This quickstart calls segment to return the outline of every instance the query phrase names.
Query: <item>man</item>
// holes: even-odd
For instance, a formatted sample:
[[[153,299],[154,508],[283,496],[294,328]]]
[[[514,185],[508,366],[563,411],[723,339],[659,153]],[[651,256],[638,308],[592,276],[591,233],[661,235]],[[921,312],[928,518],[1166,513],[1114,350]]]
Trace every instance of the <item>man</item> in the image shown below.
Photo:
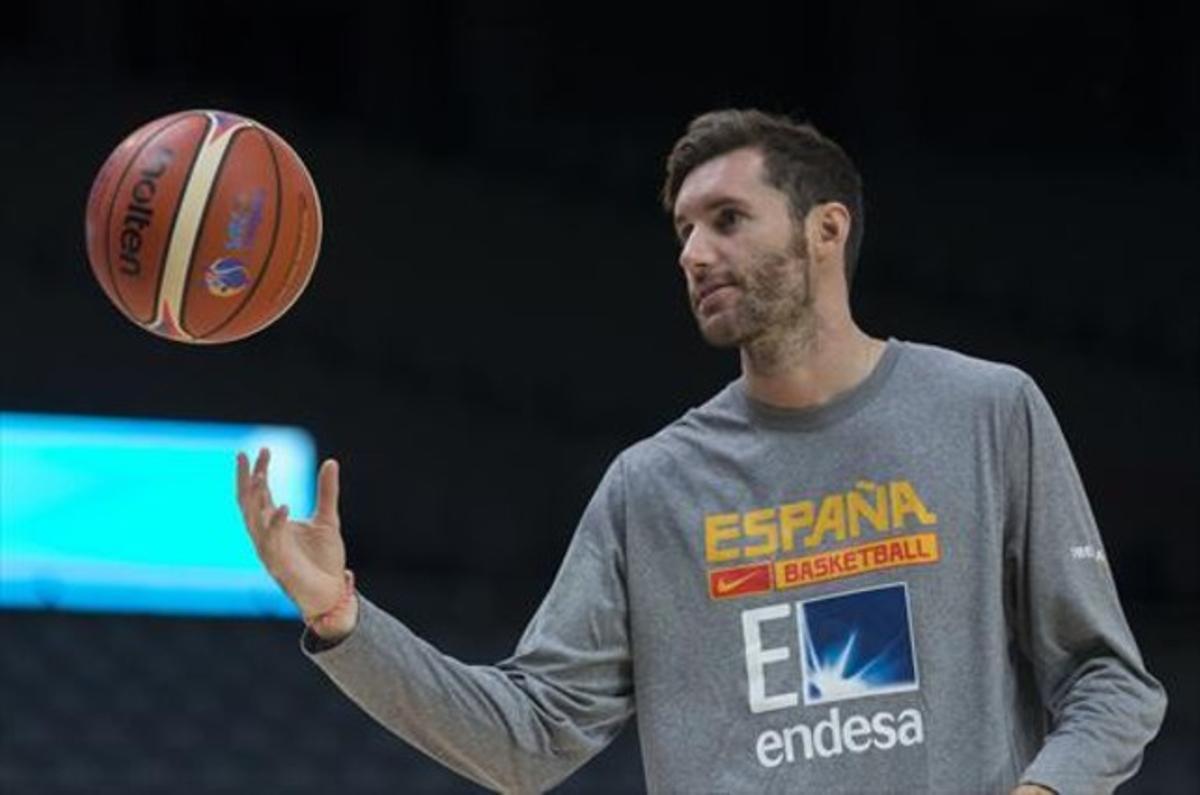
[[[270,501],[265,450],[254,465],[238,457],[238,498],[262,561],[306,615],[305,653],[374,718],[434,758],[486,787],[523,792],[549,789],[608,743],[636,708],[648,787],[655,792],[1102,792],[1134,774],[1166,708],[1162,687],[1146,671],[1125,621],[1083,489],[1052,413],[1034,383],[1019,371],[934,347],[869,337],[854,324],[847,295],[864,228],[860,177],[845,152],[810,126],[756,112],[722,111],[697,118],[669,156],[664,198],[680,240],[682,268],[695,317],[706,341],[739,349],[743,375],[702,406],[617,456],[585,511],[556,580],[510,658],[493,667],[469,666],[441,654],[354,590],[339,535],[336,462],[321,466],[317,512],[310,522],[293,521]]]

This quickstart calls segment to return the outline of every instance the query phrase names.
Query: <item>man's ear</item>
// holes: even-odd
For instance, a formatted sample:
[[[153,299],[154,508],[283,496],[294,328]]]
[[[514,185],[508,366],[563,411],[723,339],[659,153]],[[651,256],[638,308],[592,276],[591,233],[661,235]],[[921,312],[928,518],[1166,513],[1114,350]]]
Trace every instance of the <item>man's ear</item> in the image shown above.
[[[819,213],[818,222],[818,238],[821,242],[829,244],[840,244],[844,246],[849,236],[851,220],[848,209],[839,202],[830,202],[818,206]]]
[[[806,220],[806,231],[809,244],[820,259],[825,260],[835,258],[839,253],[844,259],[845,249],[849,236],[851,219],[848,209],[841,202],[828,202],[816,205],[811,209]]]

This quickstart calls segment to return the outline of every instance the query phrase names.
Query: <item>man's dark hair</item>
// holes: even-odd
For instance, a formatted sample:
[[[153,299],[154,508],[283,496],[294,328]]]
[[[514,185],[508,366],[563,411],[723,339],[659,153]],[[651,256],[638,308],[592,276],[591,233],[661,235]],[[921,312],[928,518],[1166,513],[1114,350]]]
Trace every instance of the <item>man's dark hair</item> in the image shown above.
[[[833,201],[840,202],[848,208],[852,220],[844,254],[847,284],[852,281],[863,237],[864,213],[861,176],[842,148],[808,123],[798,123],[785,116],[772,115],[756,110],[730,110],[710,112],[697,117],[689,124],[687,131],[675,144],[668,158],[662,196],[663,207],[670,215],[683,182],[694,169],[715,158],[736,150],[748,147],[760,150],[764,156],[764,180],[786,194],[795,218],[801,223],[815,204]]]

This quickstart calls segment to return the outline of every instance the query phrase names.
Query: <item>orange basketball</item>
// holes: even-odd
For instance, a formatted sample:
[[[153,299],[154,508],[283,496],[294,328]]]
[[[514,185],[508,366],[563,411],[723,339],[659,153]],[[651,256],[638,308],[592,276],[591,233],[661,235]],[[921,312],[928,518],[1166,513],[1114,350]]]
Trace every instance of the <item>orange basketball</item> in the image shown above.
[[[125,316],[147,330],[172,340],[190,343],[220,343],[247,337],[274,322],[299,298],[314,270],[322,232],[322,218],[315,185],[302,161],[281,137],[253,120],[222,111],[198,110],[177,113],[154,121],[133,132],[110,155],[92,184],[86,210],[85,235],[92,270],[106,294]]]

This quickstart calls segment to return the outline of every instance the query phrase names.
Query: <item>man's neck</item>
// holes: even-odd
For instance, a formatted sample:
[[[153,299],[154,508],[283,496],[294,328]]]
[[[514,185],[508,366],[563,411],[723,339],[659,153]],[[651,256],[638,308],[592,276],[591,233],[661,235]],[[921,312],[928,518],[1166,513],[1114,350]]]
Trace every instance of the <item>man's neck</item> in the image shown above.
[[[884,341],[870,337],[851,322],[825,327],[818,322],[807,328],[794,330],[788,333],[756,340],[741,349],[742,370],[750,397],[772,406],[783,408],[812,408],[823,404],[862,383],[874,369],[886,347]]]

